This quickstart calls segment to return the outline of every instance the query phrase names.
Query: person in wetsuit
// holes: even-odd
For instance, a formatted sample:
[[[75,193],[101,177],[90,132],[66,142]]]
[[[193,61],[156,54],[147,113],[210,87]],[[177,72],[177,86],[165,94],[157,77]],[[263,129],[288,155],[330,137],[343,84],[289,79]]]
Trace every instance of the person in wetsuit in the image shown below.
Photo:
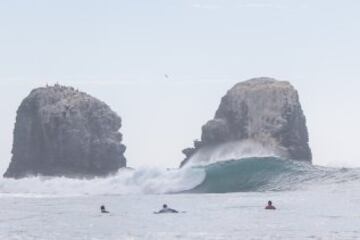
[[[160,211],[156,212],[155,213],[155,214],[170,213],[178,213],[178,211],[174,209],[169,208],[166,204],[164,204],[162,209]]]
[[[276,208],[272,205],[272,201],[268,201],[268,205],[264,208],[267,210],[275,210]]]
[[[109,213],[109,210],[108,212],[103,204],[100,208],[102,214],[103,213]]]

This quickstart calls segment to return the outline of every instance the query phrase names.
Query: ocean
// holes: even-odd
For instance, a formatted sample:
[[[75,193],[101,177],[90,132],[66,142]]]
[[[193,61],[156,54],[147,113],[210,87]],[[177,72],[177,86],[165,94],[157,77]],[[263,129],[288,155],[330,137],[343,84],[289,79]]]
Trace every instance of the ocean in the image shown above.
[[[116,175],[107,178],[81,179],[38,177],[31,177],[19,180],[7,179],[0,179],[0,239],[13,240],[47,240],[56,239],[73,240],[164,239],[322,239],[360,239],[360,211],[358,206],[360,202],[360,169],[336,168],[328,168],[271,157],[259,157],[215,162],[208,165],[191,166],[180,169],[168,169],[144,168],[135,170],[123,169]],[[169,207],[179,210],[179,214],[152,214],[166,203]],[[269,199],[278,210],[273,211],[263,210]],[[105,205],[110,214],[100,214],[100,205]]]

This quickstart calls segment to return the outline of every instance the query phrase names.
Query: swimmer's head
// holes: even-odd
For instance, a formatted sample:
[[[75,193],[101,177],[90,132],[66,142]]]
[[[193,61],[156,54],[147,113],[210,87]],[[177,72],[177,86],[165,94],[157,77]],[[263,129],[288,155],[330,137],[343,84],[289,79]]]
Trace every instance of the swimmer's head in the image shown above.
[[[164,203],[163,208],[167,208],[168,207],[166,203],[165,205]]]

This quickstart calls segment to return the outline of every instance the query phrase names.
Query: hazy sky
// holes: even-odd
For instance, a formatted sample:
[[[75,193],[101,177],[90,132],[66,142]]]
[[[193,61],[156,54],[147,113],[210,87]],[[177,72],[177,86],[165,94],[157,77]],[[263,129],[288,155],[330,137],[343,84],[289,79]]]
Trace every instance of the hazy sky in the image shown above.
[[[129,166],[153,165],[176,168],[183,157],[180,150],[191,145],[193,139],[199,138],[201,126],[213,116],[222,96],[236,83],[253,77],[267,76],[289,81],[298,89],[308,125],[315,164],[337,166],[360,166],[359,138],[360,134],[360,45],[360,1],[352,0],[202,0],[127,0],[64,0],[60,1],[38,0],[1,0],[0,5],[0,116],[0,170],[4,171],[11,156],[12,134],[17,107],[33,88],[57,82],[79,88],[108,103],[123,119],[124,141],[128,148],[126,154]]]

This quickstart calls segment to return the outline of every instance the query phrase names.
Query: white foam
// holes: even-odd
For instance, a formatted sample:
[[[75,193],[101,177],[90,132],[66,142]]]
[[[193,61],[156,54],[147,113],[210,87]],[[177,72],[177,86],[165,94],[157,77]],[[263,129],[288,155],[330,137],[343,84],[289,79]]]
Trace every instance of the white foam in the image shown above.
[[[127,169],[121,170],[115,175],[107,178],[83,179],[73,179],[61,177],[52,178],[46,177],[31,177],[17,180],[4,178],[0,179],[0,197],[10,196],[29,197],[69,196],[90,195],[100,195],[135,194],[158,194],[176,192],[192,189],[203,181],[205,177],[205,172],[201,169],[196,169],[186,168],[173,170],[169,170],[153,168],[142,168],[138,170],[131,170]]]

